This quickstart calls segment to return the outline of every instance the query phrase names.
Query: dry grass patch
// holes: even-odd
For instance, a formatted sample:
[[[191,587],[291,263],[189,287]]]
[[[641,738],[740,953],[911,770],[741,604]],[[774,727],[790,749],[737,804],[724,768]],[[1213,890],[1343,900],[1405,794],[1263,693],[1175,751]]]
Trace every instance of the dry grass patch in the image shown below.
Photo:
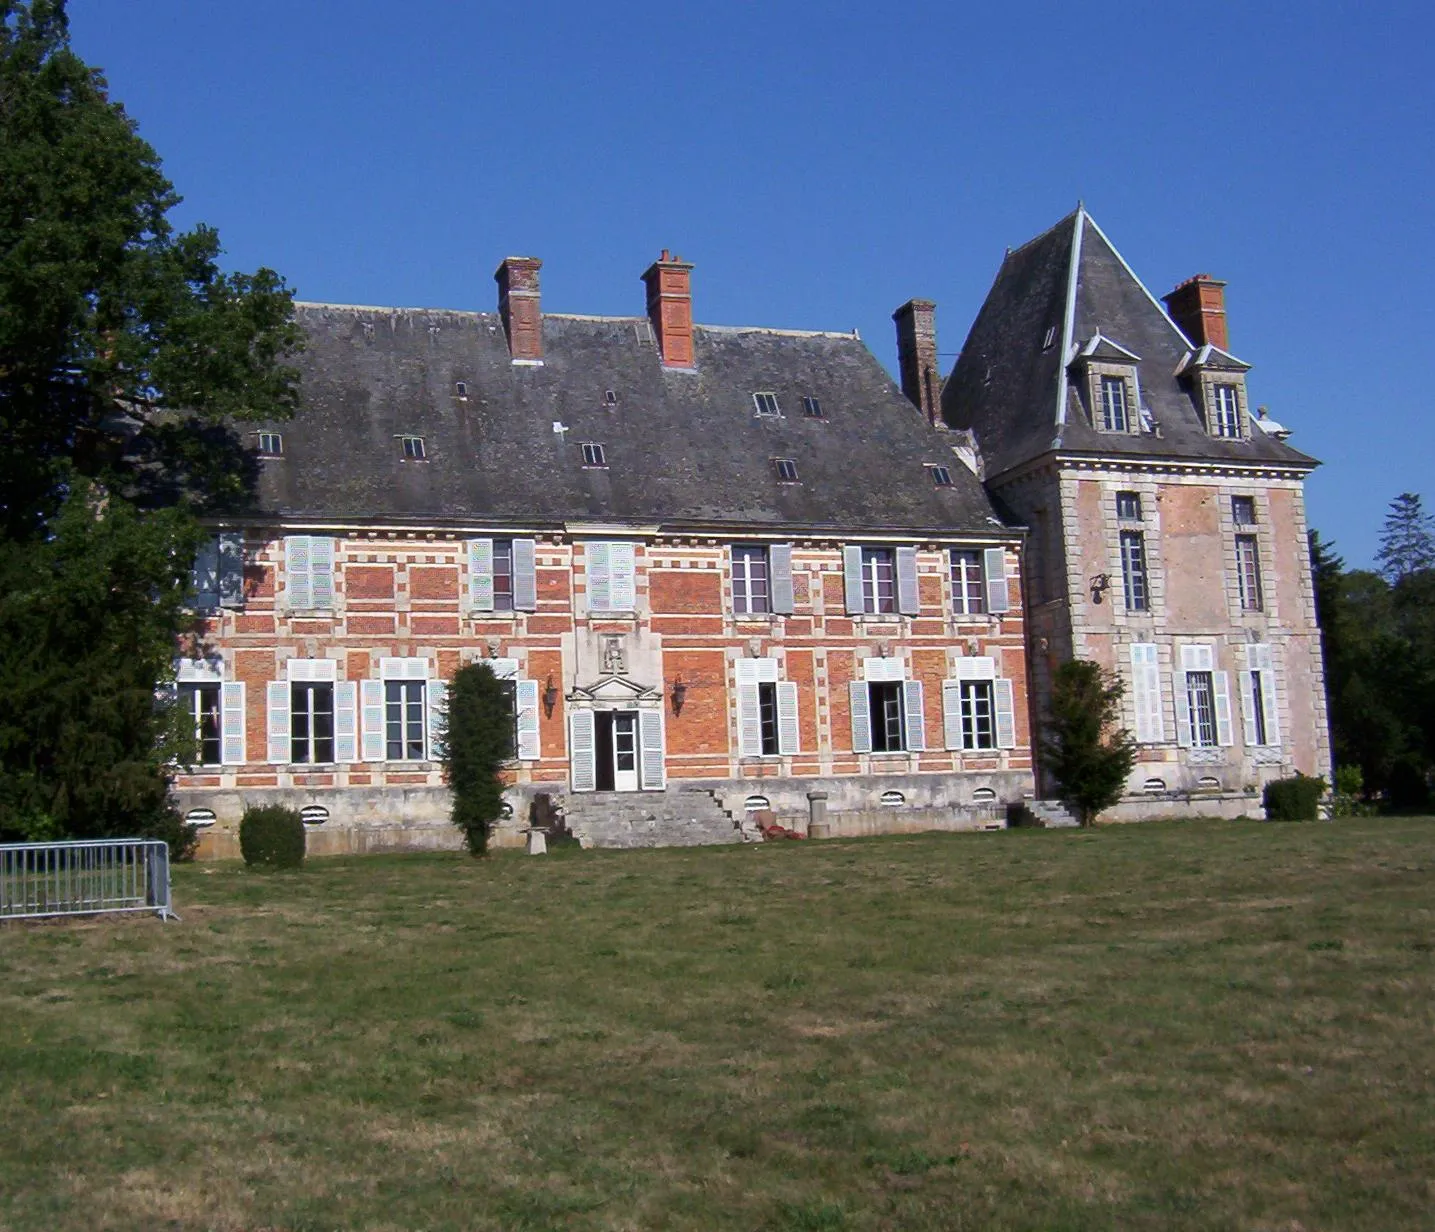
[[[177,869],[178,926],[133,919],[0,929],[0,1228],[625,1228],[1400,1228],[1425,1222],[1435,1167],[1435,825],[1418,819],[1326,825],[1162,824],[1094,832],[939,836],[701,851],[566,854],[559,858],[420,856],[318,861],[299,874],[257,875],[231,865]]]

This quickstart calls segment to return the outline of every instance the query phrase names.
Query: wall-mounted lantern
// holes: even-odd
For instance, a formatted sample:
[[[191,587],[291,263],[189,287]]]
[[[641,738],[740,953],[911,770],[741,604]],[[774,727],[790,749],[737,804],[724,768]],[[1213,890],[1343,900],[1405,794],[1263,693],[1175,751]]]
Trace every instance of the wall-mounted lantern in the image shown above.
[[[543,702],[547,716],[551,719],[558,699],[559,691],[553,680],[551,673],[547,678],[546,686],[543,696]]]
[[[688,686],[679,675],[674,681],[672,686],[671,697],[673,712],[675,716],[680,715],[685,702]]]

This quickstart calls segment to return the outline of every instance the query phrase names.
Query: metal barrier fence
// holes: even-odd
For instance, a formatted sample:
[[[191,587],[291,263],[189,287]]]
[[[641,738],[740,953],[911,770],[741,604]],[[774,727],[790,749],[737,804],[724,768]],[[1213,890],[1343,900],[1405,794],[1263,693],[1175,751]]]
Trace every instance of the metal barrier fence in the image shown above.
[[[0,920],[114,912],[157,912],[162,919],[178,918],[171,908],[169,850],[161,840],[128,839],[0,845]]]

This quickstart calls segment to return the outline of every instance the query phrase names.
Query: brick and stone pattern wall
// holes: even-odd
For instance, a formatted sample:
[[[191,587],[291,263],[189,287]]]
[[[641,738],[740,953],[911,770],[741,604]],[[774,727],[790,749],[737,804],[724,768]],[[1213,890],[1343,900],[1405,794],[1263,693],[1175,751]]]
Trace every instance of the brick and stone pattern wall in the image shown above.
[[[508,775],[517,795],[569,790],[568,696],[596,677],[594,644],[609,636],[623,640],[628,677],[662,693],[668,780],[738,784],[854,776],[873,783],[885,776],[982,776],[1013,800],[1030,791],[1032,761],[1018,540],[1006,544],[1010,612],[1000,616],[955,614],[951,597],[947,542],[918,544],[919,615],[853,616],[844,607],[841,540],[796,540],[792,552],[795,612],[785,615],[735,615],[728,540],[653,535],[637,542],[636,610],[626,615],[590,612],[584,542],[565,535],[539,536],[536,547],[537,610],[477,614],[467,610],[466,535],[357,531],[336,536],[332,613],[289,613],[285,605],[282,539],[251,533],[246,544],[247,604],[203,622],[204,643],[223,658],[224,679],[245,681],[247,763],[180,775],[175,785],[182,807],[213,807],[224,824],[205,837],[207,851],[229,853],[228,831],[247,802],[274,799],[329,808],[331,833],[349,821],[370,833],[359,845],[438,846],[449,839],[414,831],[448,825],[441,767],[433,762],[360,762],[311,768],[267,764],[266,684],[285,677],[285,659],[332,658],[338,680],[377,679],[383,657],[426,658],[436,677],[449,678],[462,662],[488,657],[518,660],[518,676],[558,688],[553,712],[538,708],[540,758],[516,763]],[[926,753],[854,754],[847,682],[862,677],[862,659],[874,655],[905,659],[908,678],[924,681]],[[991,655],[1015,685],[1017,748],[967,754],[944,749],[941,686],[960,655]],[[737,662],[744,657],[775,658],[781,678],[798,684],[799,753],[761,758],[740,756],[735,702]],[[686,686],[681,714],[670,702],[678,678]],[[312,831],[316,844],[341,844]]]

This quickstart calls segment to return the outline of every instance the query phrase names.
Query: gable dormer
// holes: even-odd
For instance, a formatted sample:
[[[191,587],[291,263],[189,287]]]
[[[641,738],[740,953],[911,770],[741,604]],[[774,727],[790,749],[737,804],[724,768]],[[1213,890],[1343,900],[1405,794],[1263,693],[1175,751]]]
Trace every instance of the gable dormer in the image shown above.
[[[1251,439],[1252,421],[1247,400],[1246,375],[1251,366],[1210,342],[1183,358],[1175,373],[1190,394],[1207,435],[1215,439],[1246,440]]]
[[[1068,365],[1072,388],[1078,391],[1090,423],[1099,433],[1117,435],[1135,435],[1143,431],[1144,425],[1139,376],[1140,356],[1098,332],[1085,343],[1076,347]]]

